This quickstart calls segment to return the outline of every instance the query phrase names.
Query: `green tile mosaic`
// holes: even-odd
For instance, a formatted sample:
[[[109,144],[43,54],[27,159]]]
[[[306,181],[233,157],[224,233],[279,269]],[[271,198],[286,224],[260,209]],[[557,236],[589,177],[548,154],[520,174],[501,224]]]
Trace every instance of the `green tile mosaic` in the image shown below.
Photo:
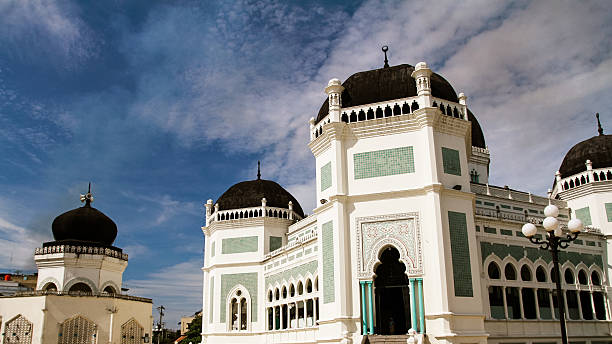
[[[519,207],[513,207],[513,210],[522,211],[523,211],[523,208]]]
[[[495,203],[490,202],[486,202],[485,200],[484,205],[489,206],[495,206]]]
[[[500,207],[506,209],[511,209],[511,207],[507,205],[501,204]]]
[[[410,173],[415,173],[413,146],[404,147],[367,152],[359,153],[354,154],[354,171],[355,179],[361,179],[385,176]]]
[[[257,252],[258,248],[258,236],[248,236],[250,237],[228,238],[222,240],[222,254],[229,254],[249,252]]]
[[[213,257],[215,256],[215,243],[214,240],[211,244],[211,249],[210,247],[211,251],[210,256]]]
[[[475,203],[477,204],[481,204],[483,203],[479,200],[476,200]]]
[[[605,203],[605,208],[608,222],[612,222],[612,203]]]
[[[332,183],[332,177],[331,162],[328,162],[328,163],[321,167],[320,170],[320,183],[321,191],[323,191],[331,187]]]
[[[323,274],[323,303],[330,303],[335,301],[335,297],[334,258],[333,226],[333,222],[330,221],[322,225],[322,260],[323,268],[322,266]]]
[[[464,213],[448,211],[448,215],[451,246],[451,250],[455,296],[464,297],[473,297],[473,291],[471,269],[471,265],[469,249],[466,214]]]
[[[213,321],[214,301],[214,276],[210,277],[210,283],[209,287],[210,291],[210,299],[209,310],[209,323],[212,323]]]
[[[277,281],[282,284],[282,283],[291,279],[292,277],[297,280],[301,276],[306,276],[308,272],[314,276],[317,272],[318,262],[316,259],[307,263],[283,271],[266,277],[265,280],[265,285],[267,289],[271,285],[275,285]]]
[[[282,237],[270,236],[269,239],[269,247],[270,252],[274,251],[282,246]]]
[[[226,322],[226,300],[231,289],[240,284],[246,288],[250,295],[252,304],[251,307],[251,320],[256,323],[257,319],[257,314],[258,306],[257,308],[258,294],[258,274],[255,272],[251,273],[247,273],[227,274],[221,275],[221,290],[219,303],[220,307],[220,315],[219,322],[224,323]]]
[[[521,231],[516,231],[515,234],[517,237],[525,237]]]
[[[513,236],[513,234],[512,230],[500,229],[501,236],[502,235],[509,236]]]
[[[592,247],[596,246],[596,243],[592,241],[586,241],[586,245],[588,246],[592,246]]]
[[[583,245],[583,241],[580,239],[576,239],[574,242],[574,244],[579,245]]]
[[[497,234],[497,232],[496,228],[486,227],[484,227],[484,232],[486,233],[493,234]]]
[[[588,226],[592,225],[590,212],[589,207],[583,207],[585,208],[578,209],[575,211],[576,217],[582,221],[584,226]]]
[[[444,173],[449,174],[461,176],[461,170],[459,154],[458,150],[442,147],[442,153],[443,167]]]
[[[494,254],[503,259],[504,258],[509,255],[518,261],[526,256],[529,260],[534,261],[540,258],[549,264],[553,259],[548,251],[542,250],[536,247],[527,247],[512,245],[501,244],[497,243],[481,242],[481,258],[483,262],[490,254]],[[603,260],[601,255],[596,255],[569,251],[561,251],[559,254],[559,261],[562,264],[568,261],[575,265],[583,262],[588,266],[595,264],[603,269]]]
[[[538,210],[528,209],[529,213],[533,213],[538,214],[539,213]]]

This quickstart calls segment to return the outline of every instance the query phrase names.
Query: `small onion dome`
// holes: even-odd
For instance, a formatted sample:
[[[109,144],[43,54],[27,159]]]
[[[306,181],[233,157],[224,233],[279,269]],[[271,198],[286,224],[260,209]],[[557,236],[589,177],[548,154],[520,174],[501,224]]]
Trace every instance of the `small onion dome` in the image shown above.
[[[254,180],[241,182],[232,186],[220,196],[216,202],[219,206],[219,210],[242,209],[240,208],[259,207],[262,205],[262,198],[266,198],[266,206],[288,209],[288,205],[291,200],[293,207],[293,211],[304,218],[304,213],[298,201],[287,191],[277,183],[273,181],[261,179]]]
[[[416,81],[411,75],[415,68],[407,64],[400,65],[356,73],[350,76],[342,85],[344,89],[341,95],[343,109],[344,108],[417,96]],[[452,102],[458,103],[459,99],[452,85],[440,75],[435,72],[430,76],[432,96],[438,98]],[[472,113],[468,109],[468,119],[472,124],[472,146],[486,148],[483,132],[478,122]],[[329,102],[327,98],[322,105],[316,118],[315,124],[319,122],[329,114]]]
[[[585,171],[586,171],[586,160],[591,160],[593,169],[609,167],[612,167],[612,135],[598,135],[574,145],[567,153],[564,158],[559,169],[559,171],[563,178]]]
[[[55,241],[76,241],[107,246],[111,246],[117,235],[117,226],[111,219],[101,212],[90,205],[89,199],[83,207],[77,208],[64,213],[56,217],[52,224],[52,230]]]

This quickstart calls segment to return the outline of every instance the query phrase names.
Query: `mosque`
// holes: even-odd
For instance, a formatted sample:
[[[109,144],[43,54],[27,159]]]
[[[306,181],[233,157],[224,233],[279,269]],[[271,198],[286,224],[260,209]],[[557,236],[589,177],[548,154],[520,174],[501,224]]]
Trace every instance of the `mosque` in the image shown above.
[[[45,243],[35,250],[34,257],[38,270],[38,278],[35,291],[18,293],[14,296],[0,298],[0,330],[2,344],[95,344],[100,343],[137,344],[150,342],[153,319],[151,299],[122,294],[122,275],[128,264],[128,256],[120,248],[112,246],[118,231],[114,221],[92,206],[93,195],[89,192],[80,196],[85,205],[57,216],[52,223],[53,241]]]
[[[545,206],[552,204],[561,209],[558,218],[565,233],[570,218],[580,218],[586,229],[560,255],[564,306],[570,342],[589,344],[612,343],[612,325],[608,292],[612,263],[608,238],[612,233],[612,135],[599,134],[575,145],[561,162],[557,175],[551,177],[552,191],[546,196],[488,184],[490,155],[480,124],[468,106],[467,97],[424,64],[389,66],[385,57],[384,68],[356,73],[343,82],[332,78],[324,89],[327,97],[316,116],[310,119],[310,148],[315,158],[317,208],[307,215],[296,199],[276,182],[258,178],[233,185],[215,201],[206,201],[205,248],[203,272],[203,343],[559,343],[559,310],[551,255],[530,242],[520,231],[524,223],[536,224],[538,238],[547,235],[542,226]]]

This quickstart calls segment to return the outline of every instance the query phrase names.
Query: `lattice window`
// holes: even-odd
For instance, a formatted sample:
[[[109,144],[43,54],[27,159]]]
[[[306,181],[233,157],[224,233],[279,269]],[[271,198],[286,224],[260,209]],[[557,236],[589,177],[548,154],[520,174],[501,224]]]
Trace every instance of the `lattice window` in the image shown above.
[[[10,321],[6,323],[5,327],[4,340],[4,344],[30,344],[32,341],[32,336],[33,324],[24,317],[22,315],[18,315],[17,317]]]
[[[97,325],[93,322],[81,316],[75,316],[63,322],[60,326],[58,344],[95,344],[97,341]]]
[[[121,326],[121,344],[136,344],[142,343],[142,339],[144,336],[144,328],[133,318],[132,318]]]

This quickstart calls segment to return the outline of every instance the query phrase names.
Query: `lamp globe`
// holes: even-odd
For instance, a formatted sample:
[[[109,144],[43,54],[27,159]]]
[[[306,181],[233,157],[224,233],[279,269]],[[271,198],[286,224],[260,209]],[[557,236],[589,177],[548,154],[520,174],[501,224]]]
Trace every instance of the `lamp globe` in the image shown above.
[[[571,219],[568,223],[568,228],[572,233],[576,233],[582,231],[583,227],[583,224],[581,220],[579,219]]]
[[[547,205],[544,210],[544,215],[548,217],[555,217],[555,218],[559,215],[559,211],[558,207],[552,204]]]
[[[522,226],[522,232],[525,237],[531,237],[536,234],[537,230],[536,226],[534,224],[530,223],[527,223]]]
[[[559,224],[558,220],[554,217],[550,217],[550,216],[545,218],[542,224],[543,226],[548,232],[553,231],[558,228]]]

